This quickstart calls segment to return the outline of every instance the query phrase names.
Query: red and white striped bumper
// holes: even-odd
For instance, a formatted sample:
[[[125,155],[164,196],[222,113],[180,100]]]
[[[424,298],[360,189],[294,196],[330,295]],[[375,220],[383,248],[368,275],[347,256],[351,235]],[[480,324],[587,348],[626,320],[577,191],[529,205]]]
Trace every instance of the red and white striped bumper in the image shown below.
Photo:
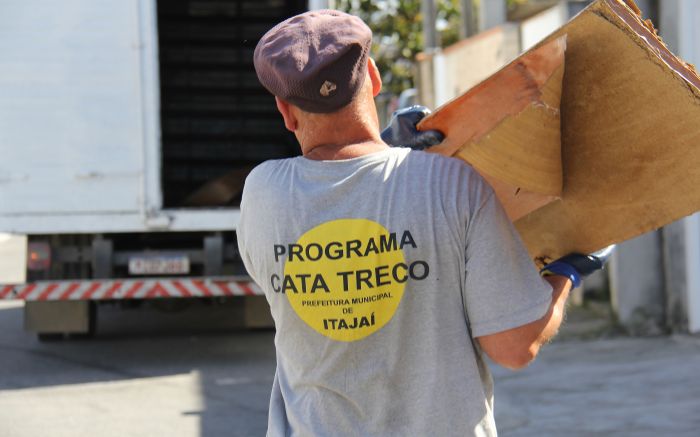
[[[154,279],[94,280],[59,281],[41,281],[28,284],[16,285],[0,285],[0,300],[7,299],[14,299],[30,301],[131,299],[168,298],[246,296],[263,295],[263,291],[252,281],[239,280],[226,278],[205,279],[201,278],[165,279]]]

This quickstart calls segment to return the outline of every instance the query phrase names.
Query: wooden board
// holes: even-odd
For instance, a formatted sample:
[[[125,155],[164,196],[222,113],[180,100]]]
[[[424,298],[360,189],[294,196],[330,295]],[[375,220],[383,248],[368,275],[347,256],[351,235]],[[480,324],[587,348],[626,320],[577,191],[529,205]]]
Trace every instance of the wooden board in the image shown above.
[[[597,0],[543,43],[567,35],[567,48],[561,100],[561,152],[563,167],[563,190],[560,198],[518,219],[515,224],[535,262],[540,265],[572,251],[587,253],[655,229],[700,210],[700,79],[693,68],[679,60],[659,41],[650,25],[641,19],[632,0]],[[456,100],[453,112],[463,112],[466,121],[471,112],[459,108]],[[436,129],[448,126],[430,125]],[[435,112],[437,118],[444,107]]]
[[[463,95],[456,98],[421,122],[419,129],[440,129],[446,136],[446,140],[428,151],[458,157],[470,163],[492,186],[511,220],[516,220],[534,210],[558,198],[562,192],[562,172],[559,105],[562,87],[566,39],[564,35],[528,52]]]

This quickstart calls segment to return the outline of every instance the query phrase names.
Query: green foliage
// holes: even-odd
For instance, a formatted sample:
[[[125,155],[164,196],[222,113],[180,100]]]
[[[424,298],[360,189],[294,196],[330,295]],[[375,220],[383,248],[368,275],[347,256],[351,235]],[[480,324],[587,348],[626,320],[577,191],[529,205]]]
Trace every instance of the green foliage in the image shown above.
[[[414,86],[415,62],[416,54],[422,52],[424,47],[423,25],[420,0],[336,0],[336,8],[361,17],[370,27],[374,34],[372,54],[383,76],[384,90],[397,95],[402,91]],[[437,0],[437,28],[439,33],[440,45],[444,47],[459,40],[460,0]]]

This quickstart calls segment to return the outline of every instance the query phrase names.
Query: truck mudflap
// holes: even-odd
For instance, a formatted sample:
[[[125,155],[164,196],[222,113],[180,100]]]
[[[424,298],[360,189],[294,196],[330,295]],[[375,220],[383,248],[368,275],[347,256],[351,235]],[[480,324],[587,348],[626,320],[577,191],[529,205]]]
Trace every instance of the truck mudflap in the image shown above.
[[[18,285],[0,285],[0,300],[50,301],[67,300],[108,300],[133,299],[178,298],[217,297],[244,296],[259,296],[264,294],[261,288],[248,278],[223,277],[221,278],[165,278],[97,280],[39,281],[31,283]]]

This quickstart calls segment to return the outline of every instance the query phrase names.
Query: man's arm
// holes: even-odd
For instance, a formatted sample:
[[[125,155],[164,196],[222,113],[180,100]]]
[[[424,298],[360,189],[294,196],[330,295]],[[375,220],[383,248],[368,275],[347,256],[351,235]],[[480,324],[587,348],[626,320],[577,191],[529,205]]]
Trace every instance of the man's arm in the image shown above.
[[[616,245],[612,245],[599,251],[589,255],[573,253],[563,257],[545,266],[541,272],[553,288],[550,307],[543,317],[535,321],[519,327],[489,335],[481,336],[476,339],[483,351],[495,362],[507,368],[515,370],[526,366],[536,357],[541,347],[555,336],[564,318],[566,302],[571,289],[580,285],[582,279],[591,273],[602,268],[614,251]]]
[[[569,278],[557,275],[544,277],[553,288],[552,299],[549,309],[543,317],[533,322],[513,329],[475,338],[482,349],[493,361],[502,366],[514,370],[527,366],[536,356],[541,346],[549,341],[557,332],[564,317],[566,301],[573,284]]]

